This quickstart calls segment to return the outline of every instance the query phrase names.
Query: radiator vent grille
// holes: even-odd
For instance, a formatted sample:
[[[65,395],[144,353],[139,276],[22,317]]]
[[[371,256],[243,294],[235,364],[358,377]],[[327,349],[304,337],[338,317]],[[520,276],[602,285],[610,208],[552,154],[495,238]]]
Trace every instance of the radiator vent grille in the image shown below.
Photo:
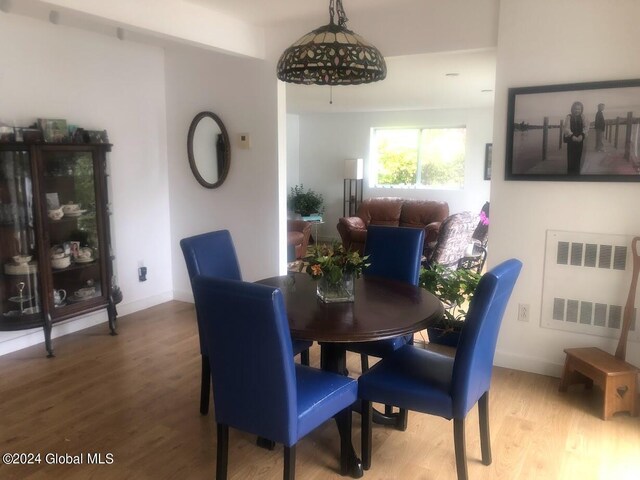
[[[627,256],[627,246],[600,245],[592,243],[569,242],[559,241],[555,247],[556,251],[556,263],[559,265],[565,265],[591,267],[596,267],[596,257],[598,260],[598,267],[607,269],[626,270]]]
[[[541,321],[543,327],[577,332],[615,338],[619,337],[632,269],[631,244],[632,236],[557,231],[548,231],[547,236]],[[629,336],[630,340],[640,341],[640,333],[636,329],[637,297]]]

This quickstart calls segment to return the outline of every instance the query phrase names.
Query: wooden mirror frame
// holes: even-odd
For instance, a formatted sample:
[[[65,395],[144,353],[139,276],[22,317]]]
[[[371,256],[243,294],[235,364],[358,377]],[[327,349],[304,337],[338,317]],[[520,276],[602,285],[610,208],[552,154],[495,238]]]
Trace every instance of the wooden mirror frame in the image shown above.
[[[203,187],[212,189],[221,186],[226,178],[230,167],[230,143],[228,134],[223,122],[216,114],[208,111],[204,111],[197,114],[191,123],[188,133],[188,142],[187,140],[188,155],[190,167],[196,179]],[[204,118],[209,118],[213,119],[220,129],[224,144],[223,159],[222,169],[218,174],[218,179],[213,183],[209,182],[203,178],[198,169],[194,153],[193,142],[196,129],[199,123]],[[216,162],[216,159],[211,160]]]

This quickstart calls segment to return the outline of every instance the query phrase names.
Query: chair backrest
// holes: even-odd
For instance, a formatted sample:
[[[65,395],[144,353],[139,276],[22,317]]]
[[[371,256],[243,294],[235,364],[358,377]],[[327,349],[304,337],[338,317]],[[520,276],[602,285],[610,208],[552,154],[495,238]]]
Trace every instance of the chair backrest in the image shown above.
[[[363,273],[368,276],[376,276],[393,279],[414,285],[418,285],[422,254],[424,243],[424,229],[402,227],[369,226],[368,230],[364,253],[369,256],[370,265]]]
[[[184,257],[191,282],[196,275],[200,275],[235,280],[242,280],[239,264],[231,235],[228,230],[219,230],[181,239],[180,244]],[[204,334],[199,316],[197,320],[201,353],[207,354],[206,345],[204,339]]]
[[[191,280],[197,275],[203,275],[228,279],[242,280],[240,269],[235,249],[231,235],[228,230],[220,230],[197,235],[182,239],[180,243],[185,259],[189,276]]]
[[[428,259],[430,264],[436,263],[448,266],[456,266],[460,258],[464,257],[464,253],[467,246],[472,243],[472,237],[480,215],[469,212],[461,212],[449,216],[443,221],[439,232],[436,246],[430,259]]]
[[[289,328],[282,294],[277,288],[252,283],[208,277],[198,275],[192,280],[196,307],[205,333],[211,371],[216,421],[289,446],[297,440],[297,401],[295,371]]]
[[[489,390],[496,344],[501,322],[508,302],[523,264],[518,259],[511,259],[502,263],[483,275],[474,294],[459,341],[453,368],[452,385],[453,410],[455,418],[463,418],[469,410],[485,392]]]

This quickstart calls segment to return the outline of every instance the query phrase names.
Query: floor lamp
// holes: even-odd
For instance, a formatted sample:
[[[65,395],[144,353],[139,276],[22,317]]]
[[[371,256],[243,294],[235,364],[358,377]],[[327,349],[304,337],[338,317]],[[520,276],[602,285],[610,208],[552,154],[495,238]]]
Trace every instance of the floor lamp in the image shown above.
[[[363,191],[363,161],[362,157],[357,159],[345,159],[344,183],[343,198],[344,198],[343,209],[343,217],[351,216],[355,216],[359,206],[362,201]]]

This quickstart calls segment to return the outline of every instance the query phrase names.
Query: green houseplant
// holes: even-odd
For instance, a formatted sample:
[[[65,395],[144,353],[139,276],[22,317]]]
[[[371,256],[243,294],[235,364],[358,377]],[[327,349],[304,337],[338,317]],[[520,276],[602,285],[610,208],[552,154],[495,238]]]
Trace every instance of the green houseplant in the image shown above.
[[[290,189],[290,193],[287,197],[287,203],[288,209],[303,216],[308,216],[316,213],[320,214],[324,211],[323,204],[323,196],[309,189],[306,192],[302,184],[294,186]]]
[[[474,294],[481,277],[477,272],[464,269],[451,269],[439,264],[434,264],[420,272],[420,286],[435,294],[443,303],[445,309],[443,318],[433,326],[427,329],[431,343],[432,342],[456,347],[459,335],[467,315],[469,304]]]

